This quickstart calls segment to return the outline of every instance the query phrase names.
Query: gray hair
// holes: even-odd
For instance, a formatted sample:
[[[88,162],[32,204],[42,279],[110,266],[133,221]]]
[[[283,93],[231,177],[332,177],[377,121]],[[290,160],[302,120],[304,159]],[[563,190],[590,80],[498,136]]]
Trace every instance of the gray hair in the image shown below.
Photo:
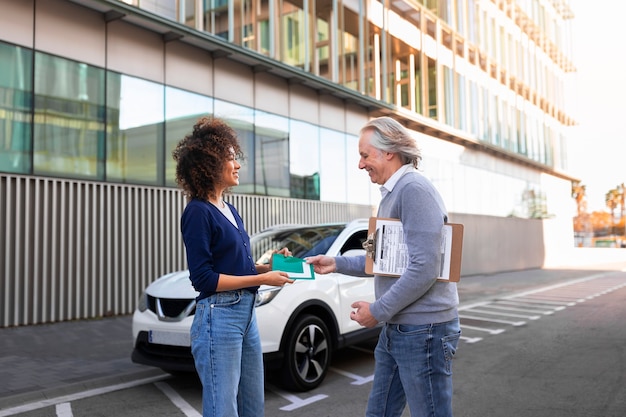
[[[420,150],[414,138],[411,137],[407,129],[394,119],[385,116],[377,118],[371,120],[360,129],[360,135],[368,131],[372,132],[370,144],[374,147],[384,152],[397,153],[404,164],[412,163],[413,167],[417,168],[422,158]]]

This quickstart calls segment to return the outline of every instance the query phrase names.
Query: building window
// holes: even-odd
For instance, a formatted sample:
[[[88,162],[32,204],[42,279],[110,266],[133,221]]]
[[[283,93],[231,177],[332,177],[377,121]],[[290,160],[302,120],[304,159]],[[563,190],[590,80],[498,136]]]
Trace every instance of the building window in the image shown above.
[[[108,72],[107,88],[107,180],[115,182],[147,184],[164,184],[164,170],[162,165],[164,145],[164,85],[116,73]]]
[[[321,164],[320,187],[321,200],[343,203],[347,202],[346,177],[346,164],[347,160],[346,153],[346,141],[345,134],[330,129],[322,128],[320,131],[320,156],[323,163]]]
[[[305,24],[304,11],[294,6],[287,1],[284,5],[286,10],[283,16],[283,21],[284,35],[282,38],[282,53],[283,61],[290,65],[305,69]]]
[[[469,83],[470,106],[467,110],[468,114],[468,119],[470,124],[469,128],[469,132],[478,138],[478,130],[479,122],[478,120],[480,111],[479,104],[478,89],[476,81],[472,80]]]
[[[454,72],[448,66],[443,66],[444,84],[445,102],[445,123],[450,126],[457,127],[456,125],[454,108],[455,106],[455,100],[456,94],[454,82]]]
[[[33,157],[35,174],[39,174],[75,178],[104,179],[104,103],[105,99],[104,88],[104,70],[84,64],[40,53],[35,53],[35,65],[34,142]]]
[[[165,92],[165,153],[164,157],[165,161],[165,184],[169,186],[176,186],[175,177],[176,164],[172,157],[172,152],[180,140],[191,133],[193,127],[200,117],[212,115],[213,109],[213,102],[212,98],[171,87],[166,87]]]
[[[359,169],[360,156],[358,147],[359,137],[351,135],[346,135],[346,170],[347,202],[353,204],[361,204],[366,205],[377,204],[380,198],[379,185],[372,183],[366,171]]]
[[[468,131],[468,114],[467,97],[466,88],[467,84],[465,76],[455,72],[455,77],[457,80],[458,97],[455,105],[455,109],[457,114],[457,121],[454,126],[464,131]]]
[[[289,155],[290,197],[295,198],[315,200],[320,200],[320,158],[319,127],[305,122],[293,120],[290,123],[290,132]]]
[[[289,131],[287,118],[256,110],[255,115],[255,124],[254,128],[255,146],[255,194],[288,197],[290,192],[289,179]]]
[[[204,27],[206,31],[215,35],[227,41],[232,41],[229,38],[229,26],[230,12],[228,0],[208,0],[204,2]]]
[[[428,112],[427,116],[434,119],[438,119],[437,108],[437,65],[435,60],[428,58],[428,86],[427,84],[428,92]]]
[[[0,43],[0,61],[2,68],[0,72],[0,132],[4,132],[0,138],[0,171],[19,173],[30,173],[31,167],[31,151],[32,95],[32,51],[23,48]]]
[[[256,150],[254,136],[254,113],[253,109],[243,106],[215,99],[214,102],[214,115],[228,123],[232,128],[236,130],[243,154],[241,162],[241,168],[239,172],[239,184],[236,189],[238,193],[251,194],[255,194],[255,154]]]

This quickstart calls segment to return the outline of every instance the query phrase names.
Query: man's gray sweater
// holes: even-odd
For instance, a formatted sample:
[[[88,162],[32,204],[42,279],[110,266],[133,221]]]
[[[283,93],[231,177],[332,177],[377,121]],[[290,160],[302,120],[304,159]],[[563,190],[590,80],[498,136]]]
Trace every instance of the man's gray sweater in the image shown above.
[[[405,242],[408,248],[409,262],[407,269],[400,277],[374,275],[376,301],[370,305],[370,311],[378,321],[393,324],[409,324],[418,325],[447,322],[457,317],[458,297],[456,283],[436,281],[440,268],[441,256],[440,251],[442,228],[447,219],[447,213],[442,198],[429,180],[418,172],[411,170],[400,177],[393,190],[382,199],[378,211],[378,217],[400,219],[403,227]],[[365,256],[359,257],[336,257],[337,272],[357,276],[364,276]]]

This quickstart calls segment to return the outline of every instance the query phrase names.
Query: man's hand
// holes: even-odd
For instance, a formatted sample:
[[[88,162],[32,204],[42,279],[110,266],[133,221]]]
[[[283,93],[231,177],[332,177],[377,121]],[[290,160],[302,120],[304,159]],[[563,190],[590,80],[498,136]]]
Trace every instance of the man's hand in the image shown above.
[[[368,328],[372,328],[378,324],[378,320],[370,313],[370,303],[363,301],[357,301],[350,306],[355,309],[355,310],[350,313],[350,318],[358,323],[363,326]]]
[[[321,255],[314,256],[305,258],[306,263],[313,265],[314,271],[315,273],[324,274],[335,272],[336,268],[336,263],[334,258],[329,256]]]

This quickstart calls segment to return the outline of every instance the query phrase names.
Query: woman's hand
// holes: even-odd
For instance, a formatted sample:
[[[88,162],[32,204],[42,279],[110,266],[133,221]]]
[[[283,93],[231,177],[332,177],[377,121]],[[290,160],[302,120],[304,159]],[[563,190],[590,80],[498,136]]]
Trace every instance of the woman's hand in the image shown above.
[[[290,284],[294,282],[294,280],[289,278],[288,273],[281,271],[269,271],[259,275],[262,284],[273,286],[282,286],[286,284]]]
[[[286,247],[283,247],[283,248],[274,252],[274,253],[278,253],[283,255],[287,257],[293,256],[290,250]]]
[[[293,255],[289,249],[285,247],[279,250],[275,250],[271,253],[274,254],[280,254],[286,257],[289,257]],[[269,266],[269,270],[272,270],[272,267],[273,257],[270,257]]]

